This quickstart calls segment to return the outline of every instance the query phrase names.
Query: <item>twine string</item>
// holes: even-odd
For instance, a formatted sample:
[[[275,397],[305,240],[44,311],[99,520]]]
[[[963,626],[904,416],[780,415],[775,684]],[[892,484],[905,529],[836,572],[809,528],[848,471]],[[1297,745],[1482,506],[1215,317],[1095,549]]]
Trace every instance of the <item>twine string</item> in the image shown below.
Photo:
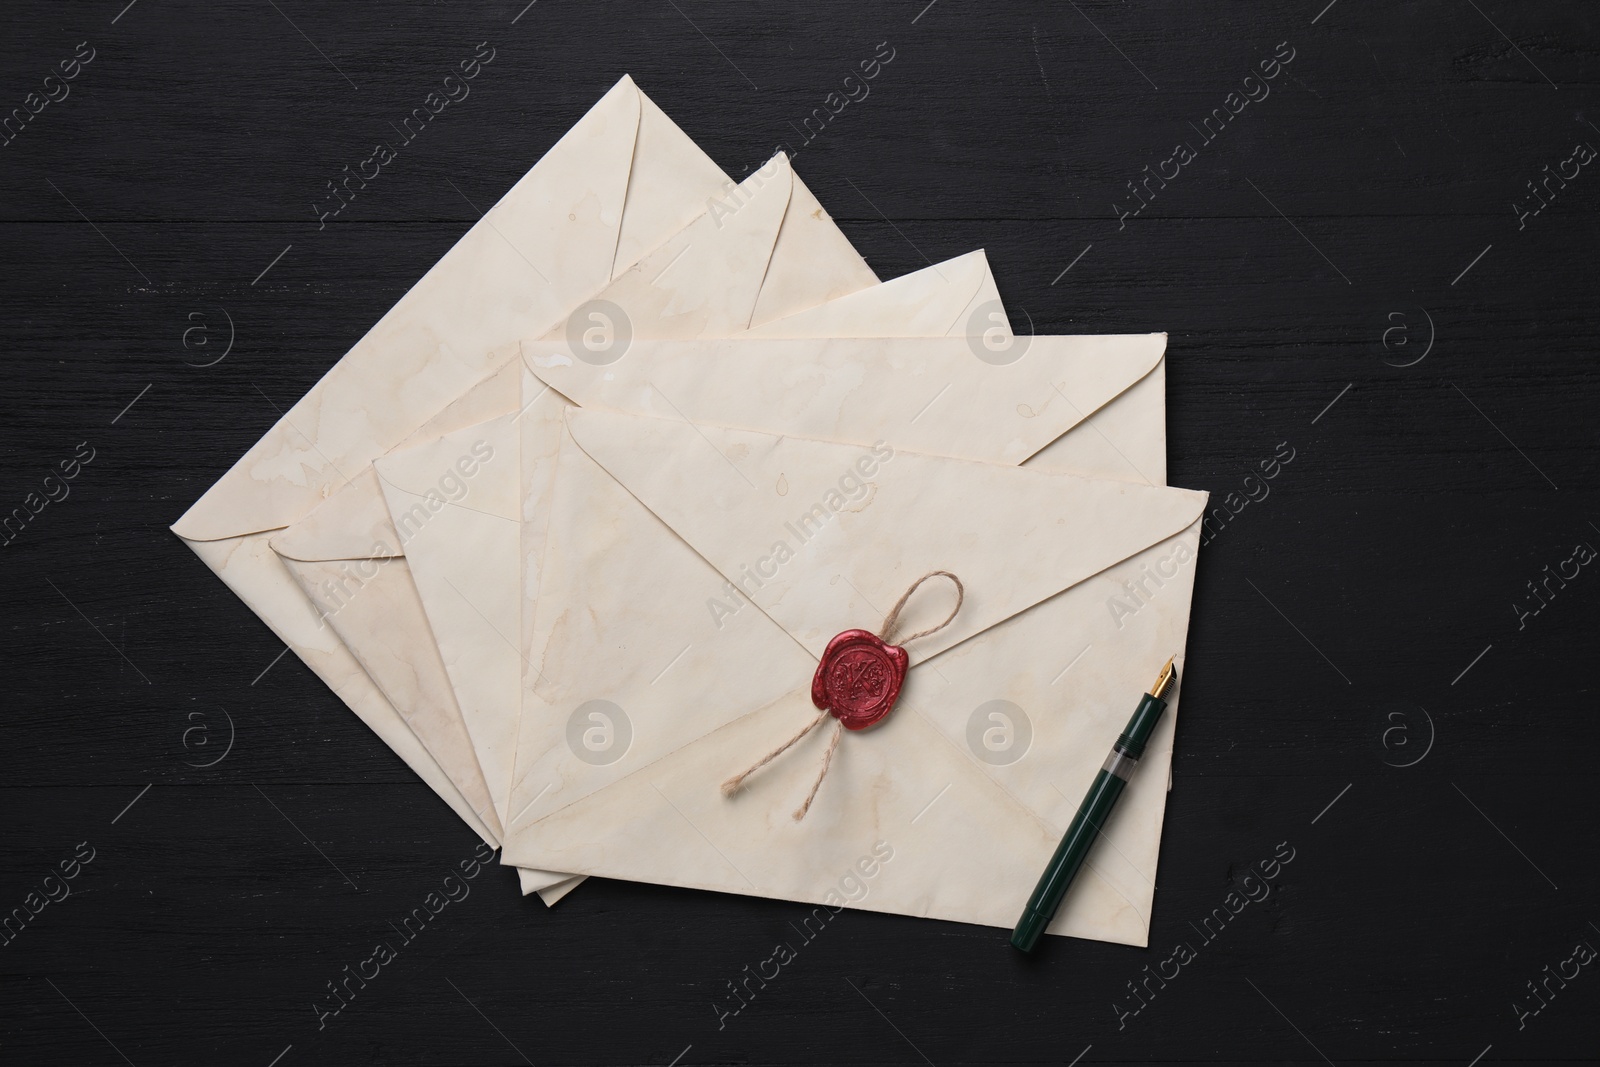
[[[924,582],[934,577],[946,577],[954,583],[957,594],[957,600],[949,615],[937,625],[910,635],[901,642],[902,645],[922,637],[929,636],[949,625],[961,608],[964,601],[964,586],[958,577],[949,571],[932,571],[923,576],[910,586],[892,608],[878,634],[879,639],[887,642],[899,620],[900,614],[912,595]]]
[[[842,721],[836,719],[832,735],[822,763],[820,771],[812,787],[804,801],[791,817],[798,822],[804,818],[817,794],[830,766],[844,729]]]
[[[914,592],[926,581],[937,576],[948,578],[954,583],[957,595],[956,603],[947,617],[937,625],[910,635],[902,641],[902,645],[937,632],[950,625],[964,602],[964,587],[957,576],[947,571],[933,571],[923,576],[911,585],[891,609],[878,633],[879,639],[887,643],[899,620],[900,614]],[[737,793],[748,778],[806,737],[830,715],[829,710],[824,709],[791,738],[770,751],[745,770],[725,780],[721,786],[722,795],[730,797]],[[819,774],[803,802],[791,816],[796,822],[806,816],[828,772],[844,730],[843,722],[836,718],[831,738],[826,749]]]
[[[828,716],[828,711],[822,709],[799,733],[769,752],[746,770],[729,778],[722,783],[721,789],[724,796],[732,796],[739,790],[748,777],[794,745],[806,736]]]

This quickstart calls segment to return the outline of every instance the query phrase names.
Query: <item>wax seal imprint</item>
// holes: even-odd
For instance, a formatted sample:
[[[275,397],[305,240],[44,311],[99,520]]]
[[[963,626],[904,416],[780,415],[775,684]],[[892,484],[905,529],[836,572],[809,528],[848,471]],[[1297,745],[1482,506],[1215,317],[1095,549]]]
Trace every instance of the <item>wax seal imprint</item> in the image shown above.
[[[887,644],[887,638],[895,635],[901,612],[916,589],[933,577],[945,577],[955,586],[956,604],[942,622],[903,638],[904,644],[935,633],[952,623],[964,601],[964,588],[959,578],[949,571],[931,571],[914,582],[893,606],[877,635],[859,628],[843,631],[830,640],[813,677],[812,700],[820,712],[796,734],[720,785],[723,795],[733,797],[750,776],[792,748],[831,715],[836,719],[818,776],[805,799],[792,815],[796,822],[805,818],[829,769],[844,729],[859,731],[874,725],[890,713],[898,696],[909,668],[909,656],[904,647]]]
[[[880,721],[892,710],[908,670],[909,657],[904,648],[890,645],[872,633],[861,629],[851,629],[838,634],[828,643],[813,679],[812,698],[816,707],[833,714],[847,730],[862,730]]]

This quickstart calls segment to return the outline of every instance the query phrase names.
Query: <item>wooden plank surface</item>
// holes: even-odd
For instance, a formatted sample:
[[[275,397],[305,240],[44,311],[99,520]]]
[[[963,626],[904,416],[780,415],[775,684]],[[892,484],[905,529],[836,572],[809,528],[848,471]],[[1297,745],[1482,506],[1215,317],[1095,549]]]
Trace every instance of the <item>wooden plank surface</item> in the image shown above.
[[[1529,989],[1600,933],[1594,806],[1600,569],[1588,566],[1519,626],[1527,584],[1600,537],[1595,237],[1600,176],[1582,168],[1536,216],[1528,186],[1600,136],[1600,30],[1592,5],[1553,2],[1015,3],[750,4],[718,0],[434,4],[97,1],[12,5],[0,46],[0,114],[47,90],[58,96],[0,144],[0,333],[6,360],[0,510],[18,505],[86,441],[94,459],[0,554],[7,691],[0,733],[0,912],[19,905],[86,842],[94,859],[0,951],[0,1060],[7,1063],[578,1064],[1493,1063],[1593,1062],[1600,975]],[[549,911],[490,867],[341,1012],[319,1023],[316,1000],[475,848],[470,833],[165,529],[625,71],[734,176],[786,145],[806,181],[882,278],[983,246],[1016,323],[1040,332],[1168,331],[1170,483],[1226,495],[1283,441],[1296,457],[1203,551],[1150,951],[1072,941],[1020,960],[994,930],[846,911],[734,1017],[727,987],[793,935],[799,905],[597,881]],[[314,204],[481,41],[494,53],[470,89],[324,229]],[[1285,841],[1295,852],[1271,891],[1209,940],[1196,929],[1247,871]],[[807,142],[796,129],[884,41],[893,54],[870,88]],[[1197,128],[1267,58],[1293,53],[1269,87],[1209,139]],[[1195,157],[1135,216],[1130,188],[1182,143]],[[1182,941],[1196,952],[1176,978],[1130,991]],[[63,89],[45,76],[91,53]]]

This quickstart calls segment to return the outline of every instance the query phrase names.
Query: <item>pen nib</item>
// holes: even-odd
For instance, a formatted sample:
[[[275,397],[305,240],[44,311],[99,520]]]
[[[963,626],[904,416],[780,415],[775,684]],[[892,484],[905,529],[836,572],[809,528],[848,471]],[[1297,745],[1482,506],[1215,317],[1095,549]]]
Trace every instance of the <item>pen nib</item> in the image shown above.
[[[1157,699],[1163,699],[1175,683],[1177,679],[1174,663],[1175,657],[1169,659],[1155,682],[1149,690],[1149,695]]]

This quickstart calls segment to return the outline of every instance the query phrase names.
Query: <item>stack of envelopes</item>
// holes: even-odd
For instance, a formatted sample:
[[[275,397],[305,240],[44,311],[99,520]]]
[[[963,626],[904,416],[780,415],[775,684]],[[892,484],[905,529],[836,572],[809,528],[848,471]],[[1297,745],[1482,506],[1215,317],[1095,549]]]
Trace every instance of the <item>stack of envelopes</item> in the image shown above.
[[[881,283],[781,155],[737,185],[626,77],[614,87],[177,523],[173,530],[425,781],[550,904],[592,875],[1010,927],[1142,689],[1185,643],[1204,494],[1165,487],[1164,335],[1014,336],[981,250]],[[894,712],[875,727],[843,736],[807,816],[792,816],[818,774],[830,731],[817,729],[727,797],[720,784],[815,718],[810,682],[826,643],[844,629],[876,630],[909,583],[935,569],[960,575],[966,599],[950,626],[906,644],[912,665]],[[1142,945],[1147,937],[1176,716],[1168,715],[1051,932]],[[931,582],[907,606],[900,634],[933,625],[949,611],[954,593]]]

